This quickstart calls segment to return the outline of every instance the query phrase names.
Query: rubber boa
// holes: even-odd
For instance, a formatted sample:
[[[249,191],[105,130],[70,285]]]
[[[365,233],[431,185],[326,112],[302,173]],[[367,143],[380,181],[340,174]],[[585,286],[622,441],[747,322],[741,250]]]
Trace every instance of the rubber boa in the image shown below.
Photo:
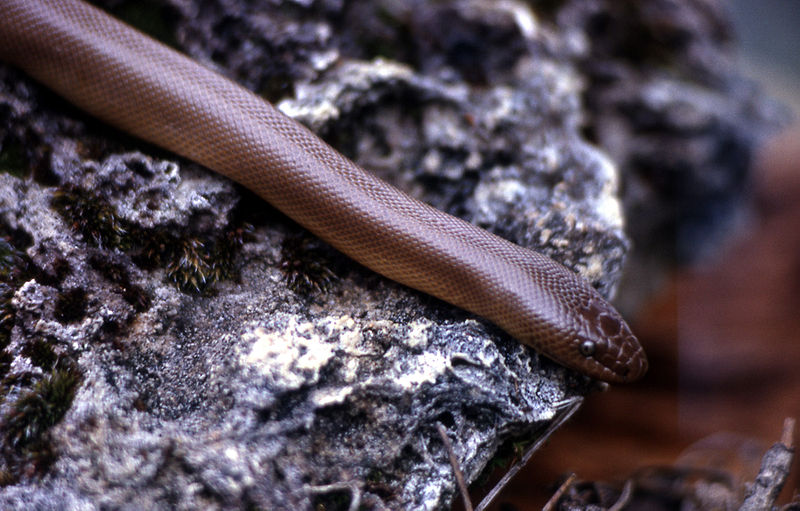
[[[521,342],[566,366],[603,381],[628,382],[642,377],[648,366],[642,347],[618,312],[581,277],[544,255],[519,246],[414,199],[360,168],[308,130],[251,92],[80,0],[0,0],[0,59],[18,67],[77,106],[112,126],[194,161],[244,185],[291,218],[351,258],[378,273],[490,320]]]

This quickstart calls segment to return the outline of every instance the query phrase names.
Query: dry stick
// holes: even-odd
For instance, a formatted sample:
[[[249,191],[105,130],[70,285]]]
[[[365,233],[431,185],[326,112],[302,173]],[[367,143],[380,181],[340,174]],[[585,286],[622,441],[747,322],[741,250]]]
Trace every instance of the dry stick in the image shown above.
[[[784,422],[781,440],[782,444],[790,448],[794,448],[794,439],[795,419],[792,417],[787,417]]]
[[[542,509],[542,511],[552,511],[564,493],[572,484],[576,478],[576,473],[571,473],[567,478],[560,486],[557,490],[551,497]]]
[[[576,397],[563,403],[564,409],[547,428],[541,437],[534,442],[521,459],[516,462],[503,477],[479,504],[474,511],[484,511],[513,477],[524,467],[533,455],[552,434],[577,411],[583,401],[583,397]]]
[[[324,494],[347,490],[350,492],[351,496],[350,504],[347,511],[357,511],[361,504],[361,490],[357,482],[341,482],[324,485],[314,486],[306,486],[305,488],[309,493],[318,494]]]
[[[794,434],[795,418],[786,418],[784,423],[781,441],[773,445],[766,453],[763,458],[760,470],[739,511],[767,511],[771,509],[786,481],[794,454]]]
[[[609,508],[608,511],[620,511],[625,508],[630,501],[632,497],[633,491],[633,483],[630,479],[625,482],[620,496],[614,504],[614,505]]]
[[[448,454],[449,460],[455,476],[457,484],[464,502],[465,511],[473,511],[472,505],[462,471],[459,466],[458,461],[450,441],[444,427],[441,423],[437,423],[436,426]]]

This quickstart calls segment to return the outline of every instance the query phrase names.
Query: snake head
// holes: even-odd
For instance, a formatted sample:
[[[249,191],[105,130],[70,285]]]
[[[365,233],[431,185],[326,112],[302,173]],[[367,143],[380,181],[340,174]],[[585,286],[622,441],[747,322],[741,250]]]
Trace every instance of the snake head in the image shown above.
[[[627,324],[615,309],[605,301],[595,298],[589,301],[586,307],[579,309],[584,321],[583,331],[575,336],[571,346],[577,353],[570,354],[570,360],[580,360],[577,364],[578,368],[593,377],[610,382],[624,383],[639,380],[646,372],[649,365],[643,349]]]

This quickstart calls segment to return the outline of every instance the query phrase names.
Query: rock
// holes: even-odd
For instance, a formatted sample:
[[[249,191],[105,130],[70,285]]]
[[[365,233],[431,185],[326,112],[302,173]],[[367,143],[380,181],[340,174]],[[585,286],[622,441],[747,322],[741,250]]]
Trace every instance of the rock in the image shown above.
[[[594,0],[569,2],[556,14],[560,27],[592,42],[575,63],[587,84],[585,93],[587,138],[602,147],[619,166],[626,232],[633,242],[618,306],[625,312],[635,311],[645,298],[660,287],[664,273],[678,265],[698,261],[712,254],[741,221],[750,193],[752,159],[760,142],[790,120],[788,110],[763,94],[755,84],[739,77],[733,52],[735,41],[724,3],[675,0],[652,2]]]
[[[445,509],[454,495],[454,475],[435,425],[444,424],[467,480],[474,481],[503,443],[535,437],[566,403],[588,393],[593,383],[540,357],[484,321],[369,272],[317,240],[246,191],[196,165],[103,126],[12,69],[0,65],[0,232],[9,245],[0,251],[0,329],[2,373],[0,507],[12,509],[96,508],[269,509],[346,508],[356,500],[373,509]],[[109,0],[101,4],[130,20],[151,20],[142,27],[266,97],[360,163],[415,196],[524,245],[541,250],[582,274],[607,296],[613,296],[629,244],[624,232],[616,165],[581,135],[586,77],[577,66],[592,48],[582,25],[560,26],[550,12],[535,13],[524,3],[287,1],[267,3]]]

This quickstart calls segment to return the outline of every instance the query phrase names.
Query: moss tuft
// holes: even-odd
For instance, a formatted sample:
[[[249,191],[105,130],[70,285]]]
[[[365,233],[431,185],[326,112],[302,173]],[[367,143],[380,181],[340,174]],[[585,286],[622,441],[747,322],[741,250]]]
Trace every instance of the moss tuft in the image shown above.
[[[33,365],[47,371],[51,370],[54,366],[58,358],[58,357],[50,344],[42,339],[35,339],[25,344],[22,350],[22,354],[30,359]]]
[[[190,237],[178,240],[175,252],[171,257],[171,261],[167,266],[167,277],[183,291],[190,291],[201,292],[206,289],[208,285],[215,280],[219,272],[205,243],[199,239]]]
[[[137,312],[143,312],[149,309],[151,302],[147,292],[140,286],[133,283],[127,270],[122,264],[112,261],[111,259],[100,254],[91,254],[89,261],[90,265],[96,270],[100,272],[105,278],[119,286],[122,295],[126,302],[133,306]]]
[[[331,269],[327,261],[329,254],[326,246],[321,242],[305,233],[289,234],[283,241],[281,252],[281,262],[280,267],[286,278],[287,286],[296,293],[303,295],[307,295],[313,292],[327,291],[332,283],[336,279],[336,275]]]
[[[235,278],[237,275],[235,261],[236,255],[251,231],[251,226],[246,225],[228,230],[220,234],[204,234],[177,236],[166,234],[152,237],[152,242],[143,250],[142,255],[147,263],[166,266],[168,279],[184,292],[204,294],[209,292],[212,285],[221,280]]]
[[[84,191],[72,185],[60,187],[53,199],[53,205],[74,230],[81,233],[87,241],[101,248],[117,248],[130,254],[136,263],[145,268],[164,267],[167,272],[167,278],[184,292],[205,293],[218,281],[236,277],[234,259],[252,230],[248,223],[221,232],[199,233],[174,233],[166,229],[142,229],[130,224],[116,215],[114,208],[98,194]],[[134,289],[130,286],[125,286],[129,291],[125,298],[139,310],[145,310],[149,305],[146,295],[138,288]]]
[[[0,426],[6,445],[16,448],[23,448],[32,444],[41,442],[45,433],[61,420],[71,405],[81,379],[80,373],[76,369],[66,368],[51,371],[33,385],[33,388],[22,393],[11,406],[10,412],[4,417]]]
[[[87,241],[99,247],[116,248],[124,248],[125,243],[128,232],[124,221],[116,215],[114,208],[105,200],[97,194],[92,194],[71,185],[66,185],[58,189],[55,194],[52,203],[54,207],[70,225],[73,230],[81,233]]]
[[[24,145],[16,141],[11,141],[7,140],[0,145],[0,172],[9,174],[16,177],[21,178],[26,177],[29,173],[30,166],[25,154]]]
[[[24,254],[19,251],[10,243],[6,239],[0,238],[0,281],[7,282],[17,281],[26,268],[27,264]]]
[[[313,497],[312,506],[315,511],[345,511],[351,508],[352,492],[346,488],[341,489],[331,490],[327,492],[318,494]]]
[[[32,266],[26,255],[18,250],[4,238],[0,238],[0,350],[4,349],[8,344],[15,319],[15,308],[11,302],[18,285],[29,278]]]
[[[85,316],[88,304],[86,291],[81,288],[75,288],[60,292],[56,300],[54,311],[56,318],[60,321],[66,323],[73,323],[82,320]]]
[[[18,483],[19,478],[14,476],[9,470],[0,469],[0,488]]]

